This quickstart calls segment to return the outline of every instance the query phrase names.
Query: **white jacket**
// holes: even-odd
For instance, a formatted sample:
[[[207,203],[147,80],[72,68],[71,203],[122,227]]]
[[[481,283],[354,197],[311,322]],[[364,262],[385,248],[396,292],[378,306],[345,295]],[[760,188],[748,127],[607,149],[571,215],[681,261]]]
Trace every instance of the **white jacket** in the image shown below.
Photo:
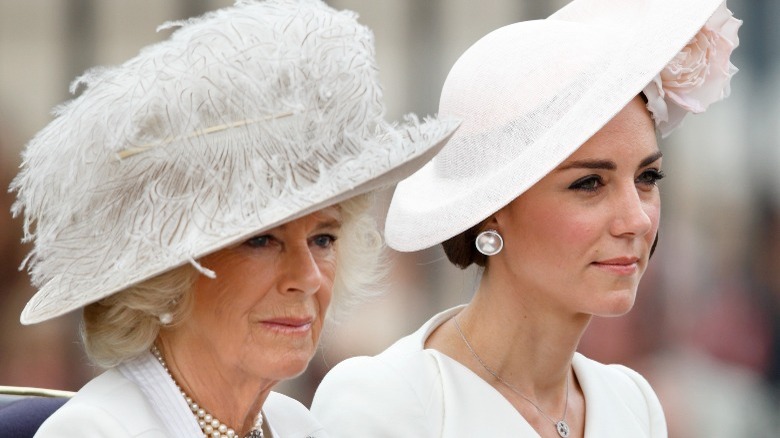
[[[87,438],[170,438],[202,438],[203,434],[182,395],[176,388],[174,383],[151,354],[146,354],[138,359],[108,370],[90,381],[65,404],[44,422],[36,434],[36,438],[72,437]],[[302,404],[281,394],[271,392],[265,402],[262,409],[274,438],[316,438],[325,437],[322,427]]]
[[[376,357],[358,357],[345,360],[330,371],[317,390],[312,406],[312,412],[333,437],[389,438],[406,437],[539,437],[537,433],[511,404],[493,387],[460,363],[435,350],[424,348],[424,342],[434,329],[460,311],[459,306],[436,315],[413,334],[402,339]],[[603,365],[576,353],[573,359],[573,368],[584,393],[586,404],[585,438],[634,437],[662,438],[667,436],[664,414],[655,393],[644,378],[632,370],[620,365]]]

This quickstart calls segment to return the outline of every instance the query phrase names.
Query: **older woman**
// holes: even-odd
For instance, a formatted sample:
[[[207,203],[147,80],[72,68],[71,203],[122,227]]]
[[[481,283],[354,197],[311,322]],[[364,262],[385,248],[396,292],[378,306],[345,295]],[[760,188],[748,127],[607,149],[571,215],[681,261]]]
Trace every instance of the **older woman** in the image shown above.
[[[80,96],[58,109],[56,118],[26,146],[22,169],[12,185],[18,196],[15,212],[25,216],[27,239],[36,243],[28,261],[33,281],[40,289],[23,311],[21,322],[31,325],[83,307],[82,339],[92,361],[110,369],[87,384],[42,426],[37,436],[122,437],[215,437],[324,436],[322,429],[299,403],[271,391],[276,383],[302,373],[314,353],[332,298],[342,303],[366,286],[377,271],[378,235],[367,211],[369,190],[395,182],[423,165],[457,125],[453,122],[418,122],[412,117],[400,129],[385,122],[371,34],[350,12],[336,12],[317,0],[272,0],[263,2],[244,1],[202,17],[168,25],[178,27],[169,40],[146,49],[119,67],[92,70],[73,84],[87,86]]]
[[[665,416],[654,392],[644,377],[621,365],[602,365],[575,352],[592,316],[618,316],[630,310],[657,237],[660,212],[659,180],[663,177],[662,156],[655,133],[668,134],[687,112],[701,112],[712,102],[729,94],[729,80],[736,70],[729,62],[740,22],[732,17],[722,0],[575,0],[546,20],[517,23],[492,32],[470,47],[454,65],[443,87],[439,114],[462,118],[463,124],[431,163],[398,185],[387,216],[386,237],[390,246],[402,251],[419,250],[441,242],[451,263],[463,268],[475,264],[483,268],[477,291],[469,304],[442,312],[378,356],[349,359],[328,373],[315,397],[311,411],[338,437],[665,437]]]

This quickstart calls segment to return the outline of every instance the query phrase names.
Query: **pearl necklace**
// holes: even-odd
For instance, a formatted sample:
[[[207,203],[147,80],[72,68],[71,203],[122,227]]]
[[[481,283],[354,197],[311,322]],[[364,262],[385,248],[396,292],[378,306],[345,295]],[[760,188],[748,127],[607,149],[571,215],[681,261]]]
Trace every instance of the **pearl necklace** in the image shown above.
[[[152,345],[151,351],[161,365],[174,382],[177,388],[185,399],[190,409],[195,416],[202,431],[205,437],[214,438],[240,438],[234,429],[221,422],[202,408],[190,397],[183,391],[172,375],[160,351],[156,345]],[[259,412],[254,426],[244,438],[263,438],[264,436],[262,429],[263,421],[262,411]]]
[[[536,408],[538,412],[554,425],[559,436],[563,438],[567,438],[571,432],[568,424],[565,420],[568,406],[569,386],[569,377],[568,372],[566,378],[566,392],[564,412],[561,419],[556,422],[551,418],[532,400],[524,395],[516,388],[497,374],[495,371],[488,367],[475,351],[465,336],[458,322],[457,317],[452,317],[456,328],[462,339],[469,350],[474,357],[488,373],[515,393],[530,403]]]

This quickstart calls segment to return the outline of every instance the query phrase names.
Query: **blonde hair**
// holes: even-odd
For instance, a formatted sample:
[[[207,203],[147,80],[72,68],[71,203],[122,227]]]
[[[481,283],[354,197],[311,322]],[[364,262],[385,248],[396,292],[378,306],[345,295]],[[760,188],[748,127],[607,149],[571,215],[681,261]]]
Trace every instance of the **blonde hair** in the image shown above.
[[[159,315],[170,312],[173,317],[171,325],[175,325],[189,316],[193,298],[193,285],[199,273],[192,265],[187,264],[142,282],[85,307],[83,311],[81,333],[86,353],[92,362],[106,368],[115,366],[148,350],[157,337],[162,326]],[[336,319],[358,301],[374,294],[372,289],[384,276],[382,253],[383,245],[374,219],[368,212],[373,203],[373,195],[367,194],[354,197],[339,204],[343,220],[342,229],[336,242],[337,254],[337,265],[334,286],[334,301],[328,314],[330,319]]]
[[[338,320],[355,304],[367,298],[377,295],[380,289],[378,287],[385,278],[387,270],[387,265],[382,255],[384,247],[375,219],[369,212],[374,203],[375,198],[373,194],[364,194],[340,203],[343,221],[342,228],[337,241],[337,269],[334,286],[334,301],[328,314],[330,321]]]
[[[199,273],[190,263],[137,284],[85,307],[82,314],[81,334],[87,355],[93,363],[103,367],[113,367],[148,350],[158,335],[161,326],[160,315],[164,313],[171,313],[174,323],[183,319],[189,312],[193,295],[191,289]]]

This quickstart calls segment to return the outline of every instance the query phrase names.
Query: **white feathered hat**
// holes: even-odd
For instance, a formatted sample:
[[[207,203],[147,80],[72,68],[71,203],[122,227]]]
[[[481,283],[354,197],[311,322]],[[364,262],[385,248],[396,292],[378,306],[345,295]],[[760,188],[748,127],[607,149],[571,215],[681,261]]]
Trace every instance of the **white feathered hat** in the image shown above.
[[[476,225],[512,201],[565,160],[643,90],[659,131],[666,136],[687,113],[704,111],[708,104],[729,95],[729,80],[736,70],[728,58],[738,44],[737,30],[742,22],[733,18],[722,0],[575,0],[547,19],[515,23],[491,32],[468,49],[453,66],[445,82],[440,99],[439,116],[461,118],[461,126],[435,158],[415,174],[398,184],[386,220],[385,235],[389,246],[400,251],[413,251],[434,246]]]
[[[244,1],[194,19],[161,26],[178,28],[167,41],[143,49],[138,56],[117,67],[94,69],[75,81],[71,91],[83,85],[84,94],[56,109],[56,118],[30,141],[23,153],[22,169],[10,188],[18,193],[13,214],[24,214],[26,238],[35,242],[27,262],[34,284],[40,288],[20,316],[24,325],[39,322],[81,307],[188,262],[210,275],[196,260],[270,228],[364,192],[397,182],[429,160],[458,125],[455,121],[428,120],[422,124],[411,115],[401,127],[383,121],[384,109],[374,54],[373,35],[348,11],[336,11],[317,0],[271,0],[262,2]]]

